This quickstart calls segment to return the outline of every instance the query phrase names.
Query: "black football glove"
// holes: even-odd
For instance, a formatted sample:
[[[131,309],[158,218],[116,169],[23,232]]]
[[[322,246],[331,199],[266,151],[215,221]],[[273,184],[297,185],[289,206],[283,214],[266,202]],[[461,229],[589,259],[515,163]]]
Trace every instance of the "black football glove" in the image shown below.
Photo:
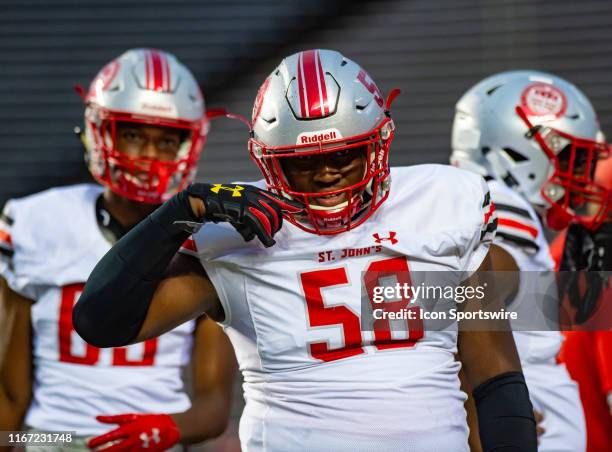
[[[569,227],[561,263],[560,270],[569,272],[562,279],[560,285],[561,294],[567,294],[571,303],[577,310],[575,320],[579,324],[589,319],[596,308],[604,286],[608,284],[608,273],[612,268],[612,223],[608,222],[603,224],[595,231],[591,231],[581,224],[573,224]]]
[[[304,210],[304,206],[300,203],[280,197],[268,191],[249,185],[229,184],[231,185],[196,183],[187,187],[185,191],[189,195],[201,199],[205,206],[205,214],[203,220],[214,222],[228,222],[241,234],[245,241],[251,241],[256,235],[267,248],[275,244],[273,236],[282,228],[283,212],[296,213]]]

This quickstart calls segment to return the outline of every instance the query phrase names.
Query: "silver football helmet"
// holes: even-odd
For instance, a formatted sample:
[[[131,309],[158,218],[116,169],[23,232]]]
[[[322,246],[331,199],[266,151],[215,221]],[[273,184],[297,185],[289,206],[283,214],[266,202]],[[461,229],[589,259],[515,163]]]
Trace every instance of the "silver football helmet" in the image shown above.
[[[608,154],[607,146],[600,138],[598,118],[590,102],[578,88],[560,77],[542,72],[524,70],[503,72],[484,79],[468,90],[457,102],[452,134],[452,164],[501,181],[522,194],[545,215],[549,226],[558,229],[575,219],[593,227],[602,221],[608,208],[608,198],[605,190],[593,181],[596,161]],[[590,213],[593,205],[598,206],[595,213]]]
[[[297,215],[287,215],[288,220],[306,231],[319,234],[333,234],[348,230],[364,222],[381,204],[388,195],[389,183],[388,151],[394,135],[394,127],[388,109],[397,92],[393,92],[386,104],[379,89],[363,68],[337,52],[329,50],[308,50],[286,57],[262,84],[255,101],[252,116],[253,135],[249,142],[250,154],[262,171],[269,189],[283,196],[303,202],[307,212]],[[341,151],[362,152],[368,152],[368,165],[361,181],[344,189],[317,193],[299,192],[292,188],[284,174],[280,162],[284,159],[298,158]],[[339,195],[342,191],[347,193],[347,201],[334,206],[324,207],[312,202],[315,197]]]
[[[161,203],[188,185],[194,178],[198,159],[205,142],[208,129],[204,100],[199,87],[192,73],[171,54],[156,49],[131,49],[107,64],[94,79],[85,98],[85,142],[88,166],[94,178],[120,195],[140,202]],[[118,122],[129,122],[182,129],[185,138],[174,161],[161,161],[156,159],[140,157],[131,157],[117,149],[116,131]]]

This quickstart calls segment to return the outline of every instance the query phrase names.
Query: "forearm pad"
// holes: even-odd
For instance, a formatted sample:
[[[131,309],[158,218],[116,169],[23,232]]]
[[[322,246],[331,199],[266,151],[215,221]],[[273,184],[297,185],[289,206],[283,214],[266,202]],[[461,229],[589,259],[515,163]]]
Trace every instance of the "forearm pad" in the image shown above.
[[[485,452],[537,452],[537,443],[536,424],[533,411],[524,377],[521,372],[509,372],[497,376],[483,383],[473,390],[473,394],[476,405],[482,447]]]
[[[197,221],[190,208],[188,196],[185,192],[181,192],[162,205],[118,241],[96,266],[90,276],[83,292],[73,310],[73,325],[78,334],[87,342],[98,347],[114,347],[127,345],[136,338],[142,326],[153,296],[171,260],[185,240],[189,237],[189,233],[174,224],[175,221]]]

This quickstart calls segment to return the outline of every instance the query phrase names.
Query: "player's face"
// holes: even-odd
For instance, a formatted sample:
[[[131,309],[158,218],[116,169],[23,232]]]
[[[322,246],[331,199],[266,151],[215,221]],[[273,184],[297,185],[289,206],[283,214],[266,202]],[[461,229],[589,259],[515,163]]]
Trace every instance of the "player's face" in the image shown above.
[[[559,167],[562,172],[567,173],[572,167],[572,175],[577,178],[585,178],[585,176],[592,178],[594,175],[595,169],[595,165],[591,165],[590,170],[590,174],[587,174],[588,156],[586,149],[577,149],[572,158],[571,147],[569,145],[559,153]],[[570,196],[570,206],[573,208],[578,208],[582,206],[583,202],[583,195],[571,191]]]
[[[282,159],[282,166],[288,182],[293,190],[301,192],[313,193],[326,192],[345,188],[358,183],[363,179],[366,166],[367,147],[354,148],[326,154],[297,157],[293,157]],[[311,199],[314,204],[326,207],[332,207],[348,200],[348,193],[344,192],[339,194]]]
[[[130,157],[137,158],[147,158],[162,161],[171,161],[175,160],[183,140],[184,132],[180,130],[168,127],[155,126],[143,124],[122,122],[117,124],[116,139],[117,141],[116,146],[118,151],[126,154]]]

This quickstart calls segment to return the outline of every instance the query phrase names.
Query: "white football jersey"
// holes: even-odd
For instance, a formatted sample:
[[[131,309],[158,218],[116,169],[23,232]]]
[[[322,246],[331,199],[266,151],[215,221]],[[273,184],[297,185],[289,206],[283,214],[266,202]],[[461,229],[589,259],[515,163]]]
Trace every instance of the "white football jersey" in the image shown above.
[[[91,271],[111,246],[103,236],[97,222],[95,204],[102,191],[98,185],[85,184],[48,190],[41,193],[8,202],[0,219],[0,274],[14,291],[34,301],[31,310],[33,333],[34,380],[33,398],[24,423],[39,430],[74,430],[80,435],[96,435],[109,431],[110,427],[97,421],[95,415],[133,412],[180,412],[189,408],[190,402],[183,388],[180,368],[187,363],[190,355],[194,322],[189,322],[158,338],[126,347],[99,349],[84,342],[72,328],[72,310]]]
[[[555,264],[551,256],[548,243],[544,234],[540,220],[530,204],[519,194],[500,182],[493,180],[488,182],[496,209],[498,217],[498,225],[495,243],[505,249],[514,259],[521,273],[520,286],[515,299],[523,303],[537,303],[536,299],[526,299],[535,292],[533,284],[546,285],[555,288]],[[514,331],[514,337],[523,367],[533,363],[554,362],[562,343],[562,334],[558,331]],[[542,314],[539,310],[532,307],[526,311],[526,315],[537,315]],[[547,282],[540,281],[547,277]],[[556,293],[548,295],[556,296]]]
[[[476,271],[486,255],[496,227],[485,180],[465,171],[435,164],[392,169],[392,183],[389,197],[367,222],[351,231],[325,237],[307,233],[286,221],[275,237],[276,245],[267,249],[257,240],[246,243],[229,224],[206,224],[194,237],[195,246],[182,252],[198,256],[215,287],[225,311],[224,327],[234,346],[244,378],[246,406],[241,422],[240,434],[244,450],[333,450],[338,451],[467,450],[464,402],[457,375],[460,365],[455,360],[457,330],[455,322],[443,331],[429,331],[417,320],[405,320],[405,331],[361,331],[362,273],[369,270],[395,275],[400,283],[413,271]]]

